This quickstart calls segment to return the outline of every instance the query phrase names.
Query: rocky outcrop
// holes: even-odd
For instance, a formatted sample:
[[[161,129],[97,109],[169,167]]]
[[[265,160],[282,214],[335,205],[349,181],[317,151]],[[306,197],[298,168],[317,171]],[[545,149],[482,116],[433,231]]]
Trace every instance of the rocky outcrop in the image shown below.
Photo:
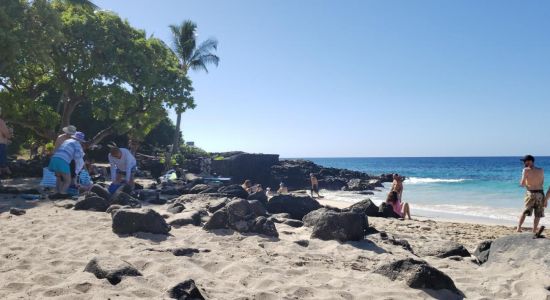
[[[95,257],[87,264],[84,270],[85,272],[89,272],[95,275],[99,279],[107,279],[111,284],[115,285],[121,282],[122,278],[128,276],[142,276],[142,274],[133,266],[129,263],[125,261],[116,258],[108,257]]]
[[[409,258],[400,260],[387,264],[383,265],[373,272],[388,277],[391,281],[400,280],[405,282],[409,287],[417,289],[428,289],[439,290],[446,289],[458,294],[462,294],[456,287],[452,279],[444,273],[433,267],[424,261]]]
[[[304,225],[309,227],[313,227],[318,221],[321,217],[323,215],[328,212],[329,212],[333,211],[324,207],[319,209],[312,211],[303,217],[302,220]]]
[[[171,228],[166,222],[162,216],[153,210],[149,209],[119,209],[113,214],[112,227],[113,232],[117,234],[131,234],[139,232],[144,232],[156,234],[168,234]]]
[[[424,243],[422,247],[416,250],[416,254],[420,256],[432,256],[440,258],[444,258],[454,256],[466,257],[470,257],[471,255],[467,249],[462,245],[452,241],[440,241],[438,242],[428,242]]]
[[[221,154],[221,156],[225,156],[224,159],[211,161],[211,171],[216,174],[232,178],[232,182],[236,184],[241,184],[244,180],[248,179],[256,183],[262,183],[264,184],[270,182],[271,176],[271,167],[279,163],[279,155],[265,154],[231,153],[233,154]]]
[[[280,213],[288,213],[293,219],[302,220],[303,217],[310,212],[322,208],[318,201],[308,196],[286,195],[278,195],[271,198],[268,202],[266,207],[269,213],[275,214]]]
[[[195,283],[192,279],[189,279],[184,281],[169,289],[168,294],[170,298],[181,300],[203,300],[205,299],[200,292]]]
[[[319,215],[319,217],[313,223],[313,228],[311,238],[315,238],[323,240],[337,240],[342,242],[349,241],[358,241],[363,239],[365,235],[365,231],[368,226],[367,218],[364,214],[352,212],[343,212],[325,211]]]

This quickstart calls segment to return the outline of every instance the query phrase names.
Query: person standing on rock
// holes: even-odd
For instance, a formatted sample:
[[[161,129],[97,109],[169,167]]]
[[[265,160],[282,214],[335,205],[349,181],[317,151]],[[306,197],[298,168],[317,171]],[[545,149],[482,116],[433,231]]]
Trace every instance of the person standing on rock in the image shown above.
[[[10,130],[7,126],[4,120],[0,117],[0,175],[7,174],[7,175],[11,174],[11,172],[8,167],[7,160],[7,146],[10,142],[11,137],[12,139],[12,134]]]
[[[531,155],[527,155],[521,160],[524,164],[520,185],[526,188],[525,208],[520,216],[517,231],[518,232],[522,231],[522,225],[525,220],[526,216],[530,216],[534,213],[534,219],[533,232],[536,233],[538,229],[540,218],[544,217],[544,209],[547,205],[547,197],[545,198],[543,187],[544,185],[544,170],[535,166],[535,158]]]
[[[64,141],[54,153],[51,159],[48,167],[50,171],[54,172],[56,175],[56,194],[50,196],[49,199],[60,199],[69,198],[67,192],[71,184],[72,180],[70,164],[74,159],[75,163],[75,174],[79,174],[85,164],[84,161],[84,151],[82,145],[85,141],[85,135],[81,132],[76,132],[72,137]]]
[[[316,193],[319,198],[323,198],[322,197],[319,193],[319,185],[317,177],[312,173],[310,173],[311,189],[311,196],[314,197],[314,193]]]
[[[137,170],[137,163],[135,158],[129,150],[125,148],[120,148],[115,144],[109,145],[110,151],[108,158],[110,164],[111,178],[112,182],[116,184],[126,183],[126,184],[130,185],[133,190],[134,184],[134,180],[135,174]]]

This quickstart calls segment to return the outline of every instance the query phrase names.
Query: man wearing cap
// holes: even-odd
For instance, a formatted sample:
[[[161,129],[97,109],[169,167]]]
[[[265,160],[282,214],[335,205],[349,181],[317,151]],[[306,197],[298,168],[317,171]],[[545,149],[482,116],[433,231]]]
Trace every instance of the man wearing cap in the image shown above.
[[[517,231],[521,233],[521,227],[527,216],[531,216],[534,211],[534,219],[533,232],[537,233],[540,218],[544,217],[544,209],[547,205],[547,201],[545,199],[543,187],[544,185],[544,170],[535,166],[535,158],[531,155],[527,155],[521,160],[524,164],[524,167],[520,184],[520,185],[528,190],[525,199],[525,208],[520,217]]]
[[[54,146],[54,151],[58,149],[61,145],[64,142],[76,134],[77,130],[75,126],[71,125],[70,125],[66,127],[62,128],[63,134],[59,135],[56,140]]]
[[[113,183],[125,183],[129,185],[133,188],[134,184],[134,178],[137,168],[137,164],[135,158],[129,150],[125,148],[120,148],[115,144],[111,144],[107,146],[110,148],[110,152],[108,158],[110,165],[111,175],[111,179]]]
[[[59,199],[68,198],[67,191],[71,184],[71,170],[70,165],[71,161],[75,160],[75,174],[79,174],[84,166],[84,152],[82,145],[85,141],[85,135],[81,132],[77,132],[62,143],[54,153],[51,159],[48,167],[50,171],[55,172],[56,176],[56,194],[50,196],[50,199]]]

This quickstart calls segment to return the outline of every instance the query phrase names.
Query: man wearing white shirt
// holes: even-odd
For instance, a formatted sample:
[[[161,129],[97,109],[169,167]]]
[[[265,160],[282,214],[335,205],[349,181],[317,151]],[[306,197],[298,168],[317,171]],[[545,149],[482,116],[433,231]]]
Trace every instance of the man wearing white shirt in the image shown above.
[[[134,178],[137,167],[136,159],[128,149],[124,148],[120,148],[115,145],[109,145],[110,149],[111,149],[108,158],[110,164],[111,174],[111,179],[113,183],[125,183],[133,187],[134,185]]]

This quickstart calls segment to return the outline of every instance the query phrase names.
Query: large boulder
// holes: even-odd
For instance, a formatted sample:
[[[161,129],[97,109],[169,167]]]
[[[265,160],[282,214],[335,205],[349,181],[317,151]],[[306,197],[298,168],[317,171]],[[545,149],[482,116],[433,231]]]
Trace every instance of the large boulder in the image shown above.
[[[80,197],[78,201],[74,203],[74,210],[89,210],[101,212],[105,212],[110,205],[110,202],[107,200],[98,196],[82,196],[84,197]]]
[[[456,287],[452,279],[444,273],[433,267],[424,261],[407,258],[383,265],[373,272],[388,277],[391,281],[399,280],[403,280],[409,287],[417,289],[428,289],[439,290],[446,289],[456,293],[461,294],[459,290]]]
[[[344,178],[329,176],[319,180],[319,186],[321,189],[334,190],[340,190],[347,186],[347,182]]]
[[[256,218],[252,224],[251,229],[250,231],[256,233],[266,235],[266,236],[277,237],[279,236],[275,225],[272,221],[267,219],[266,217],[261,216]]]
[[[315,223],[312,231],[311,238],[317,238],[323,240],[337,240],[342,242],[349,241],[358,241],[363,239],[365,235],[365,231],[368,226],[367,218],[364,214],[352,212],[334,212],[330,211],[322,214]]]
[[[216,211],[205,224],[203,227],[203,229],[207,230],[224,229],[228,228],[229,223],[228,222],[228,214],[226,208],[223,208]]]
[[[112,284],[114,285],[119,284],[123,277],[128,276],[142,276],[142,274],[133,266],[129,263],[125,261],[118,259],[110,257],[95,257],[87,264],[84,270],[85,272],[89,272],[95,275],[99,279],[106,279]]]
[[[416,254],[420,256],[433,256],[439,258],[444,258],[454,256],[466,257],[470,257],[471,255],[467,249],[464,246],[453,241],[438,241],[436,242],[427,242],[422,245],[422,247],[416,250]]]
[[[333,211],[329,209],[324,207],[319,209],[312,211],[304,216],[302,219],[303,223],[304,226],[313,227],[318,221],[321,217],[323,215],[328,212],[332,212]]]
[[[251,200],[253,201],[248,201],[251,209],[256,216],[266,216],[267,214],[264,204],[257,200]]]
[[[169,205],[168,204],[167,211],[173,214],[177,214],[181,212],[185,209],[185,207],[182,203],[176,202],[177,203],[173,203]]]
[[[219,191],[220,193],[225,194],[229,197],[239,198],[244,199],[248,199],[249,195],[248,192],[243,189],[241,185],[235,184],[231,185],[220,188]]]
[[[268,202],[266,207],[269,213],[275,214],[280,213],[288,213],[293,219],[302,220],[303,217],[310,212],[322,208],[318,201],[308,196],[286,195],[278,195],[271,198]]]
[[[371,199],[367,199],[356,203],[352,205],[348,208],[349,211],[365,213],[364,214],[370,217],[374,217],[378,216],[379,211],[379,207],[374,204]]]
[[[235,223],[239,221],[244,221],[249,220],[255,218],[254,213],[250,204],[247,200],[241,199],[237,199],[239,200],[234,200],[228,203],[226,207],[229,219],[229,223]]]
[[[542,238],[534,239],[532,233],[522,233],[502,237],[495,240],[491,243],[489,256],[486,265],[499,264],[509,264],[514,267],[523,267],[527,266],[531,267],[542,268],[550,272],[550,239],[546,238]]]
[[[167,234],[171,229],[162,216],[153,210],[149,209],[119,209],[113,214],[112,221],[112,229],[115,234],[132,234],[138,232],[144,232],[156,234]]]
[[[208,212],[213,213],[226,206],[226,204],[230,201],[227,199],[218,199],[220,200],[210,201],[212,202],[208,203],[207,208]]]
[[[168,292],[169,297],[174,299],[183,300],[203,300],[205,299],[200,292],[200,290],[196,287],[195,283],[191,278],[182,282],[171,288]]]
[[[488,241],[483,241],[479,244],[478,245],[474,251],[473,255],[475,256],[479,264],[483,264],[483,263],[487,262],[489,255],[492,242],[491,240],[486,240]]]
[[[90,191],[98,196],[107,200],[111,199],[111,195],[108,190],[100,185],[96,184],[91,187]]]

